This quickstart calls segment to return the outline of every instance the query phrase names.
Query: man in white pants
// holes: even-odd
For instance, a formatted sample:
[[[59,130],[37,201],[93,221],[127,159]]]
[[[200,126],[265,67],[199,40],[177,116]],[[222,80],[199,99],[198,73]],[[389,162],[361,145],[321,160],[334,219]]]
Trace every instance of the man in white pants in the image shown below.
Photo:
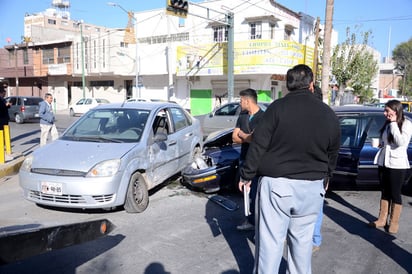
[[[41,136],[40,137],[40,146],[42,146],[46,145],[49,132],[51,133],[51,137],[53,141],[57,139],[58,137],[58,132],[54,122],[55,122],[55,117],[53,112],[51,102],[52,104],[53,98],[52,94],[46,92],[45,96],[45,100],[40,103],[39,113],[40,121]]]
[[[332,109],[313,95],[313,72],[308,66],[300,64],[288,70],[286,77],[289,92],[286,96],[271,103],[253,134],[253,138],[247,153],[245,164],[241,167],[239,189],[243,185],[249,186],[254,176],[261,176],[260,185],[258,192],[258,219],[256,232],[255,273],[278,273],[281,260],[283,256],[284,244],[286,239],[288,255],[287,262],[287,273],[298,274],[302,273],[311,274],[312,241],[316,220],[322,206],[325,193],[323,182],[335,168],[340,144],[340,127],[338,119]]]

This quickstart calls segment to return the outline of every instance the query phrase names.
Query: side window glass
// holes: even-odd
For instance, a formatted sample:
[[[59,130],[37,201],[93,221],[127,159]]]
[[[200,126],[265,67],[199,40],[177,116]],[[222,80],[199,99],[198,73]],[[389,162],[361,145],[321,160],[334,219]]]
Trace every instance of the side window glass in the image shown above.
[[[85,103],[86,105],[90,105],[92,103],[91,99],[87,99]]]
[[[189,124],[186,116],[182,110],[178,108],[171,108],[171,112],[174,126],[175,131],[177,131],[188,126],[188,124]]]
[[[367,135],[367,139],[370,140],[372,139],[370,138],[379,138],[380,136],[380,130],[384,124],[385,120],[385,118],[382,114],[381,116],[372,116],[371,119],[372,119],[371,122]]]
[[[152,126],[154,135],[161,132],[167,134],[169,134],[169,128],[166,110],[165,109],[160,111],[159,111],[156,116],[154,122]]]
[[[83,99],[79,100],[76,104],[77,105],[82,105],[84,103],[85,99]]]
[[[344,147],[353,147],[357,146],[357,128],[359,123],[359,119],[356,117],[340,117],[339,120],[340,120],[341,134],[341,146]]]
[[[229,104],[225,106],[224,106],[216,111],[215,114],[217,116],[232,116],[236,115],[236,110],[239,108],[239,104]]]

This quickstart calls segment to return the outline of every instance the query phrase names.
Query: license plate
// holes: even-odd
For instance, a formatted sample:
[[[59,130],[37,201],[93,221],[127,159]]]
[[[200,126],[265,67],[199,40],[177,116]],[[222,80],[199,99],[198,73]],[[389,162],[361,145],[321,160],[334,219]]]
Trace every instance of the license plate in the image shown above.
[[[39,117],[39,115],[40,114],[36,113],[35,112],[34,117]]]
[[[44,194],[59,195],[63,195],[62,190],[62,184],[60,183],[45,182],[41,182],[41,192]]]

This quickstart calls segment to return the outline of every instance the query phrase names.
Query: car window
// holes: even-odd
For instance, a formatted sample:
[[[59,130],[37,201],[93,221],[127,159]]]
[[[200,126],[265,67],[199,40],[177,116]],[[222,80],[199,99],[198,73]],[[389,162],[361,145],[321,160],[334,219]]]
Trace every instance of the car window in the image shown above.
[[[157,114],[153,123],[152,126],[153,131],[154,135],[158,133],[162,133],[169,134],[169,123],[167,118],[167,114],[166,110],[160,110]]]
[[[38,98],[34,97],[33,98],[27,97],[25,98],[24,99],[24,103],[26,106],[29,105],[33,105],[33,106],[37,105],[43,100],[42,98]]]
[[[339,118],[341,131],[341,146],[344,147],[353,147],[357,146],[357,129],[359,122],[359,117],[355,117],[352,116],[348,117],[341,117]]]
[[[188,118],[187,117],[182,109],[176,108],[171,108],[171,113],[173,121],[173,123],[175,131],[177,131],[188,126],[189,124]]]
[[[229,104],[227,105],[226,105],[217,110],[216,109],[215,115],[218,116],[235,116],[236,114],[237,109],[239,108],[239,104]]]
[[[83,98],[84,99],[80,99],[76,104],[76,105],[80,105],[84,104],[85,99]]]
[[[86,99],[85,104],[87,105],[92,104],[92,99]]]
[[[62,139],[78,141],[101,142],[127,142],[139,142],[143,132],[149,115],[149,111],[145,110],[129,109],[105,109],[103,110],[92,110],[86,115],[82,116],[75,124],[70,127],[62,137]]]
[[[105,99],[101,99],[97,98],[96,101],[98,103],[109,103],[109,101]]]
[[[375,138],[379,138],[380,136],[380,130],[385,122],[385,117],[382,115],[378,116],[372,116],[370,117],[371,121],[371,123],[369,127],[367,135],[367,139]]]

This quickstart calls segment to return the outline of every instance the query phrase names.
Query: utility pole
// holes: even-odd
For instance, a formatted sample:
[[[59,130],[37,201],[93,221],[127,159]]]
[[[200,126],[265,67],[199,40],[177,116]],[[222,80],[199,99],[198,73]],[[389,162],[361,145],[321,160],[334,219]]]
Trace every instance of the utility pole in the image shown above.
[[[315,29],[315,42],[314,53],[313,68],[312,68],[314,75],[314,80],[315,84],[317,82],[318,68],[318,44],[320,28],[319,26],[320,24],[320,19],[321,18],[317,17]]]
[[[324,45],[323,51],[322,70],[322,77],[321,86],[323,97],[323,101],[326,102],[328,101],[329,83],[330,70],[331,50],[331,41],[333,16],[334,4],[334,0],[326,0],[325,19]]]
[[[229,103],[233,101],[234,93],[234,16],[233,12],[229,12],[227,15],[228,27],[228,32],[227,53],[227,62],[228,60],[227,68],[228,90],[228,101]]]
[[[85,98],[85,68],[84,51],[84,43],[83,30],[82,26],[83,24],[81,21],[80,26],[81,44],[81,55],[82,73],[82,88],[83,98]]]
[[[19,84],[18,69],[17,70],[18,66],[17,57],[18,56],[17,52],[18,48],[17,44],[14,45],[15,68],[15,78],[16,86],[15,84],[16,88],[16,96],[20,95],[19,94]]]

